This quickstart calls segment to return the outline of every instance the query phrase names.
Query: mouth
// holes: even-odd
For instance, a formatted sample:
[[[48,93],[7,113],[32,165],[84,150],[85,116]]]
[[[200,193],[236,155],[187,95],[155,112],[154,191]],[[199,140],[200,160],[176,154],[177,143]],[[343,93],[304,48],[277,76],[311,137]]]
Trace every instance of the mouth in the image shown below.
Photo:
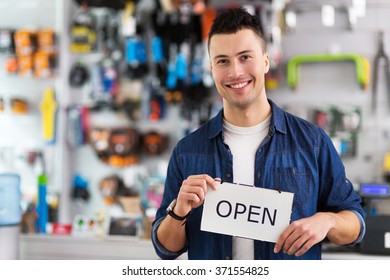
[[[251,81],[247,81],[238,83],[227,84],[226,86],[233,89],[241,89],[247,86],[247,85],[251,83]]]

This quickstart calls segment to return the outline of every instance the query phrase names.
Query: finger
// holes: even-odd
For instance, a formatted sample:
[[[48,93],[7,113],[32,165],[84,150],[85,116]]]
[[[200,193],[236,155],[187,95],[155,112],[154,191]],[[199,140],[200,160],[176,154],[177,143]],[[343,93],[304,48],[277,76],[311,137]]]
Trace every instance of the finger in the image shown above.
[[[286,239],[284,243],[282,248],[283,252],[288,254],[291,255],[295,253],[302,245],[302,244],[308,239],[303,236],[302,237],[302,233],[295,229]]]
[[[218,183],[215,179],[210,176],[206,174],[204,174],[202,178],[203,179],[205,180],[206,185],[206,189],[205,189],[207,193],[207,186],[210,186],[215,192],[217,189],[217,183]],[[221,181],[218,177],[217,180]]]
[[[186,200],[191,200],[197,202],[203,200],[205,196],[207,188],[203,186],[199,186],[198,184],[194,185],[190,184],[192,185],[185,184],[187,185],[183,185],[179,193],[178,198],[182,198]],[[199,197],[199,201],[198,199]]]
[[[217,188],[217,183],[213,178],[206,174],[202,174],[204,175],[200,175],[200,177],[196,177],[191,179],[191,184],[196,185],[197,185],[203,188],[205,193],[207,193],[208,189],[208,186],[215,191]]]
[[[275,245],[274,249],[274,253],[279,253],[280,251],[283,247],[288,237],[292,234],[293,230],[292,225],[291,227],[291,223],[282,233],[279,237]]]
[[[222,181],[221,179],[217,177],[218,178],[214,178],[213,180],[213,184],[210,185],[211,188],[215,191],[217,190],[218,184],[219,186],[222,182]]]
[[[199,174],[195,175],[192,175],[188,176],[187,180],[188,179],[203,179],[209,181],[213,181],[213,178],[207,174]]]
[[[203,189],[203,193],[207,191],[207,185],[204,179],[191,177],[193,178],[190,178],[190,177],[185,180],[184,180],[180,189],[181,192],[188,192],[190,193],[199,188]]]
[[[178,198],[179,201],[188,202],[192,203],[190,202],[198,203],[202,201],[202,195],[198,194],[194,192],[181,192],[183,193],[179,193]]]
[[[301,256],[309,250],[315,243],[314,241],[310,240],[308,240],[308,241],[304,243],[301,247],[295,254],[295,256]]]
[[[288,247],[290,248],[286,248],[286,251],[288,255],[292,255],[296,253],[297,251],[301,249],[303,245],[307,242],[308,239],[303,236],[302,236],[298,238]]]
[[[313,246],[319,239],[309,231],[305,230],[300,230],[296,229],[288,238],[285,243],[283,247],[283,250],[289,255],[297,254],[301,255],[303,254]]]
[[[196,187],[192,186],[187,182],[183,181],[183,183],[181,187],[177,196],[177,207],[182,204],[191,204],[192,201],[198,201],[198,197],[197,197],[196,193],[194,193]]]

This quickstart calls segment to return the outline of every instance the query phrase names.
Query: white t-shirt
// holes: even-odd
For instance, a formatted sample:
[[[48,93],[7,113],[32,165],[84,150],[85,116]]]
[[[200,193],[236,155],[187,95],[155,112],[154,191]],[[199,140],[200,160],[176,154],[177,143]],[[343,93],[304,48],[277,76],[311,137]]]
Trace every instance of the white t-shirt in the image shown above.
[[[262,141],[268,134],[271,116],[271,115],[258,125],[250,127],[239,127],[231,124],[224,120],[223,126],[224,130],[224,142],[228,145],[233,157],[233,182],[239,184],[254,185],[255,159],[256,152]],[[247,260],[254,259],[254,241],[251,239],[237,237],[233,237],[233,260]]]

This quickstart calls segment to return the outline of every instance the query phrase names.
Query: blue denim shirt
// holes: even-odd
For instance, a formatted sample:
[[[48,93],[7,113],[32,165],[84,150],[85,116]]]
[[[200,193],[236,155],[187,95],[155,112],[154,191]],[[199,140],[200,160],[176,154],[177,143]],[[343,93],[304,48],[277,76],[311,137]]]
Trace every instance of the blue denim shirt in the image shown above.
[[[268,134],[256,152],[254,180],[256,187],[275,189],[294,193],[291,221],[311,216],[318,212],[338,212],[342,210],[349,210],[355,213],[359,219],[361,226],[359,238],[354,243],[360,242],[365,232],[365,213],[361,206],[361,197],[355,192],[351,183],[346,177],[344,166],[330,139],[322,129],[304,120],[285,112],[269,99],[272,109],[272,115]],[[167,207],[171,201],[177,197],[181,184],[189,175],[200,174],[207,174],[214,178],[218,177],[227,182],[233,182],[233,165],[232,156],[227,145],[223,141],[223,108],[216,116],[201,127],[178,142],[170,158],[162,203],[156,214],[156,219],[153,224],[152,241],[159,257],[163,259],[174,259],[188,250],[188,259],[232,259],[232,236],[201,231],[200,226],[203,206],[193,210],[186,223],[187,244],[180,252],[169,252],[159,244],[156,235],[157,227],[165,216]],[[290,256],[282,252],[275,254],[273,250],[275,243],[254,240],[254,253],[255,259],[321,259],[321,242],[315,245],[301,257]]]

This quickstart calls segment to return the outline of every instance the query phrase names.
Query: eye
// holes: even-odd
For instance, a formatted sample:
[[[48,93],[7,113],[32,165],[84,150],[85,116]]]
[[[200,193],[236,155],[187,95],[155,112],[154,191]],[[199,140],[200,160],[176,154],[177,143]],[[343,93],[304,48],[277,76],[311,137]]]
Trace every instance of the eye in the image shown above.
[[[250,59],[252,57],[249,55],[242,55],[241,58],[241,60],[245,61]]]
[[[228,60],[226,59],[220,59],[216,61],[216,64],[219,65],[223,65],[228,63]]]

